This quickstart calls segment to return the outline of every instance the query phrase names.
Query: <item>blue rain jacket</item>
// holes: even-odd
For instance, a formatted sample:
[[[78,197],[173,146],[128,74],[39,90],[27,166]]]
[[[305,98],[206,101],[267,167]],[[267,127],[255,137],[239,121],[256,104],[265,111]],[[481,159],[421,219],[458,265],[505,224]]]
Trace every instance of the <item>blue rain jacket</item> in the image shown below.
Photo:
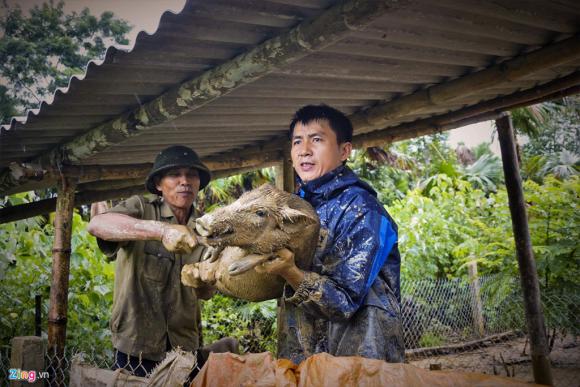
[[[278,356],[291,359],[297,364],[314,353],[326,352],[336,356],[359,356],[397,362],[404,361],[404,350],[400,311],[400,258],[397,242],[397,226],[376,197],[376,192],[366,183],[362,181],[348,167],[342,166],[333,171],[300,187],[299,195],[313,205],[319,215],[321,224],[321,234],[311,271],[305,272],[305,279],[295,291],[286,283],[280,310]]]

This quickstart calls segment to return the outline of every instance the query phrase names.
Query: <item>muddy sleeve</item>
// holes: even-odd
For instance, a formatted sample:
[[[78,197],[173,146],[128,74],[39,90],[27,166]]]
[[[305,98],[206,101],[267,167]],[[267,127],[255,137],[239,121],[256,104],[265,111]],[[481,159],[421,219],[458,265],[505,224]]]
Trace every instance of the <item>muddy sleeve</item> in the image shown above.
[[[143,208],[143,204],[139,196],[133,196],[128,199],[105,211],[104,213],[118,213],[128,215],[142,220],[144,211]],[[100,238],[96,238],[99,249],[105,254],[109,260],[115,260],[118,250],[129,242],[123,242],[107,241]]]
[[[390,252],[397,240],[397,234],[391,222],[380,209],[373,206],[368,207],[358,199],[354,199],[339,223],[336,232],[333,246],[323,258],[323,264],[321,273],[307,272],[303,281],[287,301],[296,304],[312,315],[333,320],[343,320],[348,319],[358,310],[370,288],[377,277],[381,268],[385,263]]]

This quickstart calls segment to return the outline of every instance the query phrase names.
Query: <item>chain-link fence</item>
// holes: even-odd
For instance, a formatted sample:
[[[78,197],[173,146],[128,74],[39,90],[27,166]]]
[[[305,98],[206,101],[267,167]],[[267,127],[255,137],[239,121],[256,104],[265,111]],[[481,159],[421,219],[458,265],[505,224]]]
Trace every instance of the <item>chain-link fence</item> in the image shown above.
[[[498,277],[484,277],[474,282],[455,280],[436,281],[428,280],[403,283],[403,297],[402,308],[407,361],[416,366],[425,368],[475,372],[513,377],[528,381],[533,381],[529,340],[526,334],[525,316],[519,279],[509,279]],[[577,338],[580,333],[580,293],[566,294],[544,291],[542,299],[555,384],[565,386],[574,385],[580,376],[580,344]]]
[[[402,281],[402,315],[407,362],[422,368],[475,372],[513,377],[529,381],[533,380],[529,342],[526,334],[525,319],[519,280],[497,277],[480,277],[477,281],[457,280],[436,280]],[[259,303],[251,303],[217,295],[203,304],[204,343],[208,344],[220,338],[229,336],[239,339],[241,353],[269,351],[275,353],[276,343],[276,300]],[[546,322],[554,380],[557,386],[577,385],[580,378],[580,306],[580,292],[568,294],[545,291],[541,294]],[[46,361],[50,375],[55,376],[54,380],[65,383],[74,351],[68,349],[62,361],[55,361],[54,357],[47,354]],[[101,353],[95,349],[94,353],[83,355],[84,361],[100,368],[111,368],[114,362],[114,355]],[[0,374],[3,382],[7,380],[9,364],[9,348],[0,348]],[[61,369],[60,374],[52,369],[56,365]],[[135,367],[134,363],[126,368]]]

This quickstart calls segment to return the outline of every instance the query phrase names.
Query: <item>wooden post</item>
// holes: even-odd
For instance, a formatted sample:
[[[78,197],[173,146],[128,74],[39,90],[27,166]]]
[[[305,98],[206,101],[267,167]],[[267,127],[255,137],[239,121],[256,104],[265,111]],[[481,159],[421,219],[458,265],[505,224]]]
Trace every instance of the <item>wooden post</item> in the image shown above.
[[[277,189],[284,190],[284,163],[285,162],[281,161],[280,162],[275,164],[274,166],[275,176],[275,185]]]
[[[476,261],[470,261],[467,265],[468,270],[468,274],[470,282],[471,298],[472,311],[473,327],[474,331],[479,338],[481,338],[485,335],[483,315],[483,310],[480,291],[480,284],[478,276],[477,265]]]
[[[516,248],[519,269],[524,299],[524,305],[531,350],[532,364],[535,383],[551,385],[553,384],[543,313],[540,298],[540,290],[535,261],[532,249],[521,179],[519,172],[512,123],[509,114],[505,114],[496,121],[501,151],[502,159]]]
[[[48,353],[52,357],[50,363],[54,378],[55,385],[64,385],[64,368],[65,364],[64,353],[66,341],[66,333],[69,279],[71,248],[72,219],[74,208],[74,195],[76,183],[70,179],[64,178],[59,181],[57,196],[55,223],[55,232],[52,259],[52,281],[50,291],[50,301],[48,317]]]
[[[284,147],[283,158],[283,189],[288,192],[294,193],[296,190],[296,178],[294,169],[292,163],[290,152],[290,146],[288,145]]]
[[[289,142],[283,146],[282,159],[280,163],[276,165],[276,187],[285,191],[293,193],[295,192],[296,185],[295,174],[290,155],[290,147]],[[282,310],[283,306],[282,299],[278,297],[277,302],[277,330],[278,334],[277,349],[278,356],[283,338],[283,336],[279,333],[285,331],[286,324],[282,314],[284,314]]]

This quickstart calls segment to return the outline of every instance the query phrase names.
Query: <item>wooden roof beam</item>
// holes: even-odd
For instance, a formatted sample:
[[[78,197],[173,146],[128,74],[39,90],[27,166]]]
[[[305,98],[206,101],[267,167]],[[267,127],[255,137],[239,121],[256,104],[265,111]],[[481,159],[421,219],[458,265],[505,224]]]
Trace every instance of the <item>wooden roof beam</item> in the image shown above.
[[[399,118],[451,102],[459,98],[478,93],[486,89],[511,81],[521,79],[538,71],[547,69],[571,61],[580,59],[580,36],[574,36],[567,39],[479,71],[445,83],[439,84],[399,98],[395,100],[385,102],[351,116],[351,121],[358,132],[366,132],[387,126],[392,121]]]
[[[564,82],[557,80],[542,86],[540,90],[530,90],[517,93],[507,96],[484,102],[476,106],[462,109],[442,115],[392,127],[359,135],[353,138],[353,148],[364,148],[374,146],[381,146],[385,144],[449,130],[487,120],[497,120],[500,112],[549,100],[580,93],[580,72],[568,76]],[[562,86],[575,79],[576,85],[563,90],[555,88],[558,84]]]
[[[131,179],[128,183],[120,180],[96,182],[78,185],[79,192],[75,193],[74,203],[75,207],[89,204],[100,201],[124,198],[137,194],[146,193],[144,180]],[[55,211],[57,198],[51,198],[34,202],[0,209],[0,224],[6,223],[37,216]],[[213,174],[213,178],[217,179],[272,166],[282,160],[274,160],[251,166],[240,167],[216,171]],[[107,184],[111,187],[106,188]]]
[[[57,180],[60,175],[72,178],[77,178],[81,186],[94,183],[98,184],[103,181],[134,180],[140,179],[144,182],[145,177],[150,173],[153,163],[118,165],[63,165],[58,170],[53,168],[43,169],[38,165],[12,163],[10,167],[10,177],[20,183],[3,194],[7,195],[37,189],[47,188],[55,185]],[[269,163],[279,162],[282,158],[282,150],[272,150],[268,148],[265,152],[241,159],[242,158],[203,160],[206,165],[212,172],[213,178],[217,178],[234,170],[245,170]],[[128,186],[124,183],[110,183],[116,186]]]
[[[576,73],[544,85],[539,88],[518,93],[487,102],[479,106],[467,108],[440,116],[356,136],[353,139],[353,145],[358,148],[374,146],[381,146],[385,144],[440,132],[483,121],[497,119],[502,115],[502,111],[543,101],[578,94],[580,90],[580,84],[573,85],[580,75]],[[56,198],[0,209],[0,224],[36,216],[53,211],[56,204]],[[104,191],[100,185],[86,185],[91,191],[80,192],[75,199],[75,206],[103,200],[109,200],[144,192],[144,184]],[[250,149],[240,153],[232,164],[238,167],[215,171],[212,177],[219,178],[270,166],[279,161],[280,153],[275,153],[263,163],[252,166],[251,162],[264,153],[255,153],[255,149]],[[284,147],[289,141],[284,139],[279,139],[267,145]],[[572,85],[566,89],[560,89],[566,85]]]
[[[384,127],[377,131],[355,135],[353,139],[353,145],[358,148],[366,146],[373,146],[402,140],[452,129],[466,125],[490,119],[496,119],[497,115],[492,112],[507,110],[569,95],[577,94],[580,83],[580,71],[536,87],[532,89],[519,92],[506,96],[483,102],[477,105],[446,114],[391,127]],[[281,149],[289,141],[286,136],[281,136],[259,146],[254,146],[235,151],[212,156],[207,160],[228,160],[233,157],[240,162],[247,158],[255,157],[268,149]],[[359,127],[354,127],[355,133]]]

